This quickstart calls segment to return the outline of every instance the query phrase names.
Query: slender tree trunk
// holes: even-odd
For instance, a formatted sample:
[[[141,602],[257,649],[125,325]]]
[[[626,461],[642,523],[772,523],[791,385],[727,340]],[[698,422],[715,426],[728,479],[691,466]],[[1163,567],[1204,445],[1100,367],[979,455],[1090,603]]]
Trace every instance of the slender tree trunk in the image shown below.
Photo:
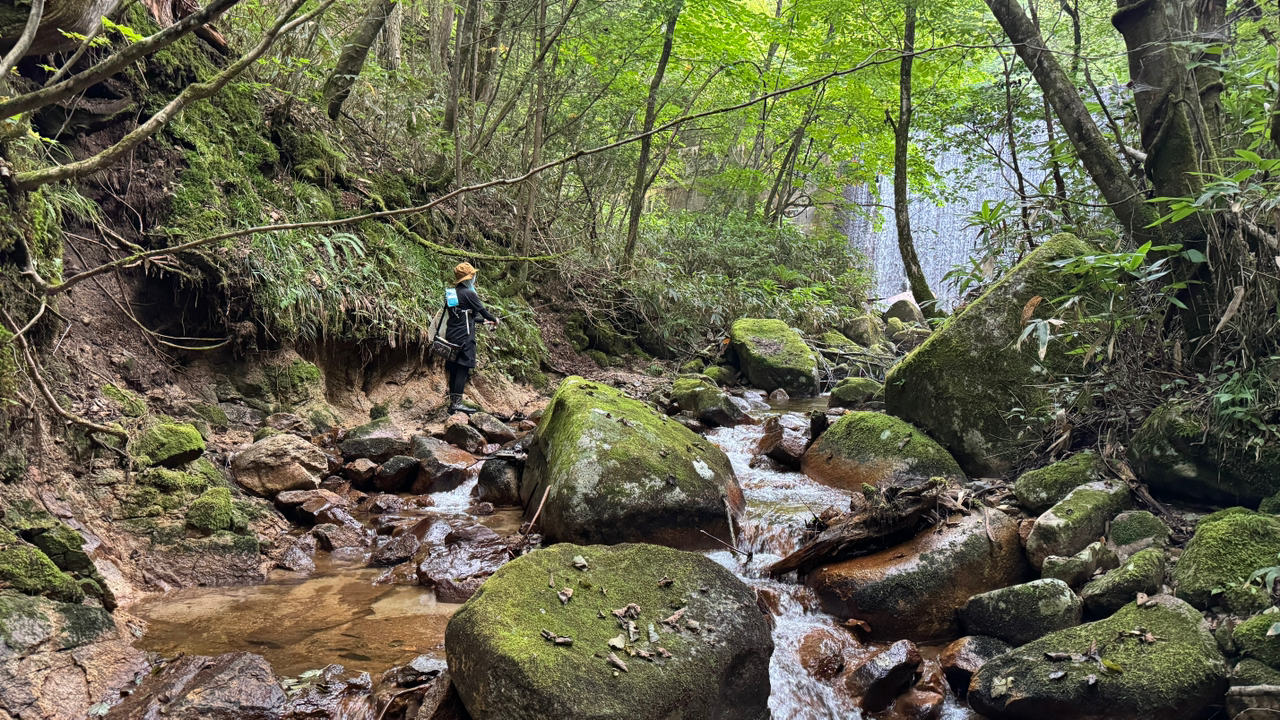
[[[929,317],[938,317],[942,315],[922,269],[915,246],[911,227],[909,206],[908,155],[913,108],[912,91],[912,81],[917,15],[915,0],[908,0],[905,13],[903,53],[900,63],[899,92],[899,110],[896,122],[889,116],[888,121],[894,131],[894,213],[900,254],[913,296],[924,313]]]
[[[1082,164],[1120,222],[1131,242],[1162,241],[1164,237],[1163,229],[1148,227],[1159,218],[1155,208],[1149,204],[1097,126],[1074,85],[1020,5],[1017,0],[984,0],[987,4],[1053,107],[1065,134],[1071,141]]]
[[[1012,81],[1013,60],[1005,57],[1002,52],[1002,61],[1004,65],[1004,87],[1006,103],[1005,114],[1005,131],[1009,154],[1010,164],[1015,176],[1015,187],[1019,200],[1019,213],[1024,232],[1029,240],[1031,232],[1029,216],[1030,210],[1027,202],[1028,197],[1026,180],[1021,168],[1017,144],[1015,109],[1015,104],[1013,96]]]
[[[458,142],[457,131],[458,112],[463,89],[466,85],[465,80],[473,63],[472,59],[475,49],[475,44],[472,40],[479,12],[479,0],[467,0],[462,14],[456,18],[455,47],[450,68],[450,86],[441,128],[446,132],[454,135],[455,146]]]
[[[545,57],[546,29],[546,0],[539,0],[537,27],[537,49],[534,66],[536,87],[533,95],[531,142],[529,167],[533,168],[541,164],[545,116],[544,97],[546,80],[541,61]],[[527,181],[525,211],[522,232],[521,253],[527,256],[532,256],[533,238],[533,224],[538,197],[540,176],[536,176]],[[521,263],[519,270],[519,279],[522,284],[528,277],[529,263]]]
[[[652,145],[652,135],[645,135],[640,142],[640,154],[629,204],[629,209],[626,242],[624,251],[623,266],[628,268],[632,267],[638,236],[638,231],[647,188],[648,167]],[[655,125],[658,105],[657,98],[670,57],[673,45],[675,28],[685,0],[675,0],[666,20],[662,50],[648,92],[642,132],[649,133]]]
[[[1222,128],[1221,121],[1222,109],[1220,99],[1224,86],[1222,79],[1222,73],[1209,64],[1212,60],[1222,56],[1208,53],[1200,53],[1198,59],[1204,63],[1195,69],[1195,78],[1199,92],[1200,102],[1212,141],[1216,144],[1221,136]],[[1199,42],[1225,44],[1228,40],[1226,12],[1227,8],[1227,0],[1196,0],[1196,27]]]
[[[454,19],[454,4],[446,0],[428,0],[427,11],[428,33],[428,66],[433,76],[442,76],[449,72],[451,65],[450,39],[453,33]]]
[[[400,70],[402,55],[402,34],[404,10],[403,5],[397,1],[392,9],[383,28],[382,41],[379,50],[379,62],[387,70],[393,72]]]
[[[364,18],[344,44],[337,62],[325,83],[323,90],[323,95],[329,117],[336,121],[342,107],[363,67],[369,52],[382,29],[397,0],[372,0],[367,7]]]

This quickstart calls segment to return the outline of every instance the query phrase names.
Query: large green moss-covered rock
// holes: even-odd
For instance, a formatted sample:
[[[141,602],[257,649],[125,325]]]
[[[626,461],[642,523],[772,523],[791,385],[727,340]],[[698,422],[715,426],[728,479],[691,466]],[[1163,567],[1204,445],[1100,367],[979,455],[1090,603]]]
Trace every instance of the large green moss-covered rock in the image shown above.
[[[747,412],[745,402],[730,396],[722,390],[712,378],[699,374],[685,374],[677,377],[673,384],[672,398],[679,406],[681,410],[692,414],[701,421],[713,426],[732,426],[754,422]]]
[[[30,595],[42,595],[67,602],[77,603],[83,600],[84,592],[71,576],[57,567],[44,552],[22,540],[5,528],[0,528],[0,587],[8,587]]]
[[[1086,451],[1075,455],[1068,459],[1025,473],[1018,478],[1014,487],[1015,495],[1021,504],[1033,513],[1041,513],[1064,498],[1075,488],[1087,483],[1103,479],[1101,462],[1095,453]]]
[[[961,482],[966,480],[954,458],[920,430],[894,417],[874,412],[850,412],[842,417],[817,439],[805,454],[802,461],[802,471],[815,480],[834,487],[860,492],[863,485],[882,487],[909,487],[919,485],[935,477]]]
[[[187,527],[208,535],[218,531],[242,528],[247,524],[246,519],[238,515],[229,489],[224,487],[218,487],[207,490],[191,504],[186,513],[185,519]]]
[[[1024,584],[997,589],[971,597],[960,614],[968,634],[994,637],[1017,647],[1054,631],[1079,625],[1082,615],[1081,600],[1064,581],[1056,579],[1043,579]]]
[[[970,705],[985,717],[995,720],[1153,720],[1189,720],[1200,716],[1207,706],[1220,699],[1227,686],[1227,668],[1221,653],[1199,612],[1178,599],[1159,595],[1140,607],[1132,602],[1108,619],[1055,632],[987,662],[972,679],[969,692]],[[1049,661],[1047,657],[1086,655],[1095,647],[1102,662]],[[1139,627],[1158,639],[1153,644],[1145,641]]]
[[[1269,634],[1272,627],[1280,622],[1280,614],[1272,612],[1259,614],[1247,620],[1236,627],[1232,636],[1235,644],[1240,653],[1264,663],[1273,669],[1280,669],[1280,633]]]
[[[1258,451],[1243,448],[1211,432],[1203,420],[1178,403],[1171,402],[1158,408],[1151,414],[1131,440],[1127,453],[1135,472],[1154,492],[1220,504],[1239,504],[1257,508],[1261,501],[1280,491],[1280,449],[1274,443]]]
[[[1108,524],[1114,517],[1131,506],[1132,500],[1127,484],[1116,481],[1097,481],[1076,488],[1037,519],[1026,541],[1027,556],[1036,567],[1041,567],[1048,556],[1070,557],[1104,535]]]
[[[477,720],[696,718],[727,720],[764,720],[769,718],[769,663],[773,648],[770,630],[750,588],[722,566],[701,555],[651,545],[585,546],[558,544],[515,559],[498,570],[450,620],[445,637],[450,675],[469,714]]]
[[[1026,324],[1021,317],[1024,308],[1033,297],[1057,298],[1072,286],[1072,279],[1057,274],[1050,263],[1063,258],[1088,253],[1092,248],[1073,236],[1063,234],[1046,241],[988,291],[940,327],[925,342],[891,370],[886,379],[885,398],[887,411],[926,430],[955,456],[964,470],[974,476],[996,476],[1010,469],[1026,448],[1037,444],[1046,429],[1040,423],[1012,418],[1008,412],[1017,406],[1033,416],[1050,402],[1045,391],[1037,389],[1055,375],[1079,368],[1079,360],[1066,356],[1064,345],[1051,341],[1044,362],[1038,360],[1036,342],[1016,343]],[[1033,317],[1046,318],[1050,303],[1042,303]]]
[[[1080,593],[1087,615],[1092,618],[1106,617],[1133,600],[1138,593],[1153,595],[1159,592],[1165,576],[1165,559],[1163,550],[1156,548],[1148,548],[1134,554],[1121,566],[1090,582],[1083,587]]]
[[[1111,531],[1111,541],[1122,549],[1132,547],[1140,548],[1146,546],[1167,547],[1171,530],[1160,518],[1145,510],[1124,512],[1113,520]]]
[[[730,331],[730,339],[743,373],[752,385],[767,392],[783,388],[791,397],[809,397],[817,394],[817,356],[796,331],[780,320],[742,318],[734,322]]]
[[[168,467],[177,467],[197,459],[202,455],[205,449],[205,442],[197,429],[190,424],[160,422],[145,428],[131,444],[131,452],[143,466],[157,465]]]
[[[683,548],[716,547],[720,544],[706,534],[731,542],[731,523],[737,523],[744,510],[744,499],[730,462],[719,448],[672,420],[612,388],[574,376],[563,381],[546,410],[531,441],[521,487],[522,500],[531,515],[547,495],[539,522],[541,530],[550,541],[593,543],[648,542]]]
[[[1255,513],[1243,508],[1231,508],[1217,512],[1202,519],[1172,573],[1178,597],[1201,609],[1207,609],[1213,605],[1221,605],[1234,612],[1248,612],[1260,610],[1270,604],[1269,596],[1255,585],[1246,585],[1247,580],[1255,570],[1280,564],[1280,519],[1270,515]]]
[[[882,344],[886,341],[884,321],[874,313],[869,313],[851,318],[844,323],[843,334],[864,347],[869,347]]]

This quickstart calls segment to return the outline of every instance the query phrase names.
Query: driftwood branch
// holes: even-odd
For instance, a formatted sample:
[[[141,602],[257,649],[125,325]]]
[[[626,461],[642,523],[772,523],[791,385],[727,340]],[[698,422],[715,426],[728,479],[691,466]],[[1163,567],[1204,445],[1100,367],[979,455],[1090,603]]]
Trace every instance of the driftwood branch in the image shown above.
[[[258,45],[209,81],[190,85],[167,105],[117,143],[97,154],[84,160],[15,175],[15,183],[20,190],[30,191],[47,184],[84,177],[111,165],[161,129],[190,103],[210,97],[239,75],[272,46],[277,38],[324,12],[336,0],[327,0],[314,10],[290,22],[289,19],[307,0],[294,0],[277,18],[275,24],[267,31]]]
[[[23,32],[9,53],[0,60],[0,78],[7,78],[9,74],[29,50],[35,38],[44,12],[45,0],[34,0]]]
[[[170,45],[192,31],[215,19],[240,0],[212,0],[208,6],[157,33],[130,45],[86,70],[56,84],[0,102],[0,118],[6,118],[72,97],[127,67],[131,64]]]

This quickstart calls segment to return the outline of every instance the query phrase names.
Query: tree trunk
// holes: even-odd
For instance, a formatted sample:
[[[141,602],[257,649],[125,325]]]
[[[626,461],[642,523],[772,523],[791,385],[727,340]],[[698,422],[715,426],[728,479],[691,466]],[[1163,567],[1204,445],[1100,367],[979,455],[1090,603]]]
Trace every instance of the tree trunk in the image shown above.
[[[403,5],[397,1],[388,17],[382,31],[382,40],[379,50],[379,62],[386,70],[394,72],[399,70],[402,57],[402,33],[404,10]]]
[[[911,124],[913,112],[912,89],[912,76],[914,56],[917,12],[915,0],[908,0],[905,13],[903,53],[900,63],[899,92],[899,111],[896,124],[890,117],[889,121],[894,131],[894,214],[900,253],[911,290],[917,304],[928,317],[939,317],[943,314],[937,306],[937,300],[929,287],[915,248],[910,219],[909,204],[908,157]]]
[[[1198,59],[1205,63],[1195,69],[1195,78],[1204,115],[1212,139],[1216,144],[1221,134],[1221,121],[1222,109],[1220,99],[1224,87],[1222,73],[1207,63],[1222,55],[1200,53]],[[1227,8],[1227,0],[1196,0],[1196,28],[1199,41],[1208,44],[1225,44],[1228,40],[1226,12]]]
[[[624,267],[630,268],[633,262],[638,236],[638,230],[647,189],[648,166],[652,144],[652,136],[647,134],[640,140],[640,154],[629,204],[628,224],[623,263]],[[676,25],[685,0],[675,0],[665,23],[663,46],[648,93],[642,133],[650,133],[655,125],[658,106],[657,97],[671,55]]]
[[[25,55],[37,55],[77,49],[81,41],[73,35],[88,35],[98,24],[114,0],[46,0],[32,44],[26,50]],[[14,0],[3,0],[0,4],[0,54],[9,52],[25,28],[31,9],[31,2],[18,3]]]
[[[329,117],[333,120],[337,120],[342,107],[363,67],[369,52],[382,29],[397,0],[371,0],[363,19],[343,46],[338,60],[332,72],[327,79],[323,88],[323,95]]]
[[[1055,111],[1064,132],[1071,141],[1081,162],[1126,232],[1127,238],[1138,243],[1163,240],[1162,229],[1148,227],[1159,218],[1156,209],[1147,203],[1144,196],[1123,165],[1094,121],[1077,90],[1017,0],[984,0],[1030,70]]]

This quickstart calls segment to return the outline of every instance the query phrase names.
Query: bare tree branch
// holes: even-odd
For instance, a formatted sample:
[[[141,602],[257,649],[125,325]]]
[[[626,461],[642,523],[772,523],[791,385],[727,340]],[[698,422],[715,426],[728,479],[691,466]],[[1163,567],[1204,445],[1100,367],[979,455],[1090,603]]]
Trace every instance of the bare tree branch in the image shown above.
[[[208,6],[155,34],[130,45],[88,69],[54,85],[0,102],[0,118],[6,118],[69,98],[113,75],[134,62],[166,47],[197,28],[215,19],[240,0],[212,0]]]
[[[207,98],[217,93],[269,49],[279,35],[284,34],[324,12],[336,0],[326,0],[319,7],[291,22],[289,18],[308,0],[296,0],[278,17],[274,26],[266,32],[259,44],[208,82],[191,84],[166,106],[116,144],[87,159],[63,165],[17,174],[14,181],[20,190],[30,191],[47,184],[86,176],[111,165],[162,128],[178,113],[192,102]]]
[[[31,47],[36,35],[44,10],[45,0],[34,0],[23,32],[11,50],[0,62],[0,78],[6,78]]]

